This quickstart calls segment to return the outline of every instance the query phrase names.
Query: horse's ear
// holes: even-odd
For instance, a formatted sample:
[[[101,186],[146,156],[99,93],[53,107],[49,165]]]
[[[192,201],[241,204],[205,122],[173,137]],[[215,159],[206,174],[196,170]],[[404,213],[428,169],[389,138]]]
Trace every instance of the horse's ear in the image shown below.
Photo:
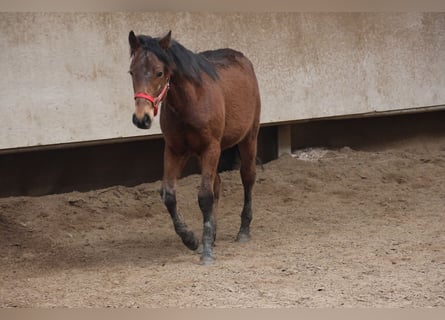
[[[130,52],[131,55],[134,55],[135,51],[139,48],[140,44],[138,39],[132,29],[129,34],[129,38]]]
[[[171,40],[171,30],[170,30],[167,35],[166,35],[162,38],[159,41],[160,46],[165,50],[167,50],[169,48]]]

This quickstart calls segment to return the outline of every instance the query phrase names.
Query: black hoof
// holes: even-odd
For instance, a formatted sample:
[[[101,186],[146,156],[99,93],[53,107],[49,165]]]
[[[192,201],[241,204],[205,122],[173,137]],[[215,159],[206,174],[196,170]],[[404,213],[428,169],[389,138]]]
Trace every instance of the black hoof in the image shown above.
[[[193,251],[197,250],[199,246],[199,241],[195,238],[193,234],[192,235],[192,236],[185,239],[183,239],[183,243],[184,243],[186,247]]]

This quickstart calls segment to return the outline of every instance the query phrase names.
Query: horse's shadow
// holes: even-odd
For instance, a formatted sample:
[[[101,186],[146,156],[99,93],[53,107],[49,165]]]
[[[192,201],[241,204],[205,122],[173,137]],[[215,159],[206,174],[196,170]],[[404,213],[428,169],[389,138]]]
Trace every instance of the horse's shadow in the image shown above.
[[[171,262],[177,263],[183,259],[195,258],[192,252],[185,248],[174,233],[154,237],[148,231],[142,234],[114,237],[108,237],[104,239],[86,238],[80,239],[79,234],[66,236],[74,238],[65,241],[51,238],[51,234],[38,232],[7,217],[0,215],[0,254],[3,258],[0,268],[7,270],[19,265],[25,270],[27,275],[57,272],[74,269],[82,269],[89,270],[104,267],[115,267],[132,265],[151,268],[164,265]]]

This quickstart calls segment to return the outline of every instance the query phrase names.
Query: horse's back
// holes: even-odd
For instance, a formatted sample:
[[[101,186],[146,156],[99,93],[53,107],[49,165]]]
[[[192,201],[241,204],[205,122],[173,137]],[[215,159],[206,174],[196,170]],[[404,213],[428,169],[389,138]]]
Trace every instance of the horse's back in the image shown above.
[[[234,73],[234,76],[236,76],[237,71],[241,73],[246,76],[244,80],[241,76],[239,81],[244,81],[253,82],[256,87],[256,91],[258,91],[256,78],[252,63],[244,54],[238,51],[228,48],[213,50],[205,51],[200,53],[205,56],[207,60],[213,64],[217,68],[219,76],[223,78],[228,76],[223,71],[227,71],[230,73]]]
[[[229,147],[239,142],[248,134],[256,134],[259,126],[260,108],[260,98],[258,85],[253,66],[249,59],[242,53],[232,49],[226,48],[216,50],[206,51],[201,53],[217,68],[219,78],[218,82],[223,92],[225,104],[225,134],[222,142],[223,148]]]
[[[228,48],[221,48],[223,49],[210,50],[199,53],[206,57],[206,59],[216,66],[219,67],[228,67],[235,64],[239,64],[243,58],[247,59],[244,54],[238,51]]]

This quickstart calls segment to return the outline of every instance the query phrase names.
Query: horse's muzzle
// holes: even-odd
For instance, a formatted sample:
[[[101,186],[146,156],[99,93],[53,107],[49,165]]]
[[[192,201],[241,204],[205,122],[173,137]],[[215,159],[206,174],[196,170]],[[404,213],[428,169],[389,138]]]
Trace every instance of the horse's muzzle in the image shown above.
[[[144,114],[144,116],[142,119],[138,119],[136,116],[136,114],[133,114],[132,121],[135,126],[140,129],[149,129],[151,126],[152,121],[148,114]]]

